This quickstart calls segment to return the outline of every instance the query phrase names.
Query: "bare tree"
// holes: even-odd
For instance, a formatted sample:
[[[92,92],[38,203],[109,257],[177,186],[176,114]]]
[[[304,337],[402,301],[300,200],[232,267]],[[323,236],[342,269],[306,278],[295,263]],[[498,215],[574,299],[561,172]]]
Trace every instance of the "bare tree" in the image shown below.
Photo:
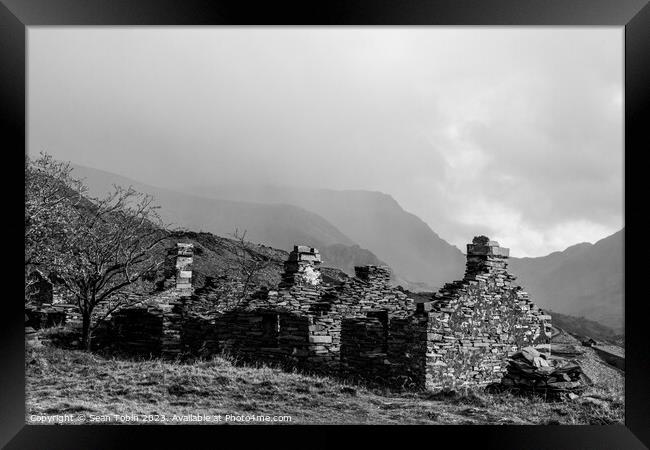
[[[154,274],[164,261],[164,255],[159,250],[168,233],[157,213],[151,196],[137,192],[132,188],[114,187],[114,191],[103,199],[93,199],[82,206],[77,207],[71,231],[65,234],[62,252],[50,256],[56,271],[57,278],[73,296],[82,316],[82,344],[90,350],[92,332],[108,314],[133,299],[132,292],[136,290],[143,278]],[[92,325],[91,320],[94,309],[104,303],[108,310],[103,317]]]
[[[35,268],[64,287],[73,298],[82,316],[82,343],[89,350],[93,331],[114,309],[137,299],[133,294],[147,288],[143,280],[154,273],[164,260],[163,252],[158,251],[168,232],[157,213],[152,197],[138,192],[133,189],[114,186],[114,190],[104,198],[88,198],[82,182],[72,177],[70,164],[56,161],[48,154],[42,154],[34,161],[26,157],[25,226],[25,253],[26,293],[31,289],[31,281],[27,274]],[[103,306],[102,316],[93,322],[91,318],[98,304]]]
[[[25,304],[29,303],[32,296],[38,291],[33,288],[38,278],[31,275],[35,271],[45,278],[49,277],[47,264],[43,267],[47,255],[58,251],[64,234],[70,231],[71,215],[75,206],[80,203],[85,193],[85,188],[82,183],[71,175],[72,169],[68,163],[57,161],[45,153],[40,153],[39,157],[33,160],[25,155],[25,275]]]
[[[235,233],[231,235],[235,241],[235,249],[234,253],[237,261],[237,271],[243,282],[243,287],[239,296],[240,301],[245,298],[252,286],[259,281],[258,278],[262,271],[269,267],[273,261],[268,257],[254,250],[254,245],[246,240],[246,229],[240,234],[239,230],[235,229]]]

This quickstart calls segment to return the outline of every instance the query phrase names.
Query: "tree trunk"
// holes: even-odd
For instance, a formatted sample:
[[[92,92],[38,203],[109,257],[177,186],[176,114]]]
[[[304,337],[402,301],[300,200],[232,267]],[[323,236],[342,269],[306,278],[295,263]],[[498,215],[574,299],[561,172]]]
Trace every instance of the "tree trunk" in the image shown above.
[[[82,344],[84,349],[90,352],[91,346],[91,315],[83,312],[82,317]]]

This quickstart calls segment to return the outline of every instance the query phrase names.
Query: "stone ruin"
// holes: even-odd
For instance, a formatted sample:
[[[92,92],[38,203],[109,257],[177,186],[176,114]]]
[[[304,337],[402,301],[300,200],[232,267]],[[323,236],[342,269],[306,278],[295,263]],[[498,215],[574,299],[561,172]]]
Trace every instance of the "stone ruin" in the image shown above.
[[[168,259],[174,263],[174,275],[164,281],[165,290],[139,302],[135,306],[125,307],[118,310],[112,315],[110,335],[105,339],[118,348],[133,353],[157,355],[167,357],[175,357],[180,355],[181,351],[180,345],[182,320],[182,299],[192,293],[192,282],[193,244],[179,243],[170,252],[172,257]]]
[[[66,313],[53,307],[54,301],[54,287],[47,277],[38,270],[34,270],[29,275],[26,280],[29,284],[26,290],[26,297],[30,300],[25,306],[25,326],[34,330],[42,328],[46,328],[66,323]]]
[[[515,277],[507,272],[507,261],[509,249],[500,247],[498,243],[480,235],[467,245],[467,260],[465,276],[462,280],[446,284],[431,301],[418,305],[418,316],[426,332],[425,375],[425,387],[430,389],[449,386],[485,385],[499,380],[506,371],[507,358],[523,347],[549,343],[552,333],[549,316],[531,302],[527,293],[519,286],[513,284]]]
[[[27,276],[28,287],[26,290],[26,295],[29,299],[30,303],[37,306],[50,305],[53,303],[54,294],[53,285],[45,275],[38,270],[34,270]]]
[[[177,243],[176,272],[176,289],[191,291],[192,287],[192,275],[191,266],[193,262],[193,244],[183,243]]]
[[[125,350],[167,356],[191,355],[206,356],[226,352],[245,360],[271,362],[315,372],[364,380],[385,385],[428,390],[487,385],[500,380],[505,372],[507,359],[523,347],[550,342],[550,317],[530,301],[527,293],[512,283],[516,278],[507,272],[508,249],[500,247],[498,243],[481,236],[467,246],[467,264],[464,278],[446,285],[427,302],[417,303],[400,288],[391,286],[389,267],[367,266],[355,268],[356,276],[340,281],[324,281],[320,268],[322,261],[318,249],[296,245],[285,263],[281,281],[276,290],[260,290],[233,305],[221,308],[216,301],[211,311],[195,307],[202,301],[191,289],[192,244],[178,244],[176,266],[175,286],[149,299],[139,306],[120,310],[114,317],[114,342]]]
[[[364,277],[355,277],[340,283],[324,283],[320,269],[321,259],[317,249],[301,246],[295,246],[286,263],[282,280],[277,289],[252,298],[238,308],[226,312],[205,330],[220,350],[240,355],[245,358],[256,360],[275,361],[324,373],[337,374],[348,364],[352,366],[355,348],[345,349],[346,328],[345,321],[362,320],[377,316],[383,316],[383,326],[387,326],[388,315],[407,315],[415,312],[415,304],[401,291],[388,285],[390,275],[387,268],[377,267],[361,269]],[[344,353],[350,355],[349,361],[342,357]],[[347,339],[353,340],[353,336],[348,333]]]

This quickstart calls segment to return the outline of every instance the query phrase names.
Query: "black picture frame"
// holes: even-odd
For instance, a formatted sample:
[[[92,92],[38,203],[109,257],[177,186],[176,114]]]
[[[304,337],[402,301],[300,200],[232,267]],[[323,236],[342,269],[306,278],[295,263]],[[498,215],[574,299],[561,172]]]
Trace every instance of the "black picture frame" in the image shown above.
[[[6,174],[14,172],[23,156],[18,148],[25,148],[26,27],[38,25],[421,25],[625,26],[625,303],[626,365],[625,426],[431,426],[407,427],[354,426],[229,427],[99,426],[47,426],[25,425],[25,404],[23,307],[19,301],[21,285],[11,286],[10,275],[6,275],[0,345],[2,367],[0,371],[0,444],[9,448],[83,448],[87,449],[131,447],[137,438],[151,447],[160,445],[192,448],[197,437],[206,438],[211,446],[223,445],[234,438],[238,448],[252,439],[283,445],[330,447],[348,441],[348,432],[361,439],[365,448],[393,437],[406,445],[447,446],[449,442],[475,445],[479,448],[632,449],[650,447],[650,414],[648,336],[646,332],[646,296],[644,292],[644,263],[633,264],[634,255],[644,256],[646,247],[642,231],[645,204],[643,182],[641,158],[650,147],[648,135],[648,104],[650,97],[650,7],[647,0],[441,0],[290,2],[267,2],[183,0],[0,0],[0,79],[1,99],[0,122],[4,131],[3,160]],[[5,185],[6,200],[16,200],[5,228],[11,236],[20,234],[19,210],[25,206],[15,192],[17,181]],[[8,242],[20,247],[20,240],[7,237]],[[4,255],[18,254],[19,248]]]

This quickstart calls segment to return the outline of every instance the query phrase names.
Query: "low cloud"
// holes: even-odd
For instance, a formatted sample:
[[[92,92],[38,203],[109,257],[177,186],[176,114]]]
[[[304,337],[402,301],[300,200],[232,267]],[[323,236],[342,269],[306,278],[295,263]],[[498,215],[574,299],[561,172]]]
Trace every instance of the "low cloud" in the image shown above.
[[[29,151],[47,150],[59,158],[115,172],[155,185],[172,187],[236,182],[286,184],[295,186],[379,190],[393,195],[404,208],[422,218],[442,237],[461,248],[474,234],[489,234],[520,256],[542,255],[579,242],[601,239],[623,227],[623,34],[621,28],[442,28],[428,27],[360,28],[312,28],[70,29],[34,27],[29,29]]]

